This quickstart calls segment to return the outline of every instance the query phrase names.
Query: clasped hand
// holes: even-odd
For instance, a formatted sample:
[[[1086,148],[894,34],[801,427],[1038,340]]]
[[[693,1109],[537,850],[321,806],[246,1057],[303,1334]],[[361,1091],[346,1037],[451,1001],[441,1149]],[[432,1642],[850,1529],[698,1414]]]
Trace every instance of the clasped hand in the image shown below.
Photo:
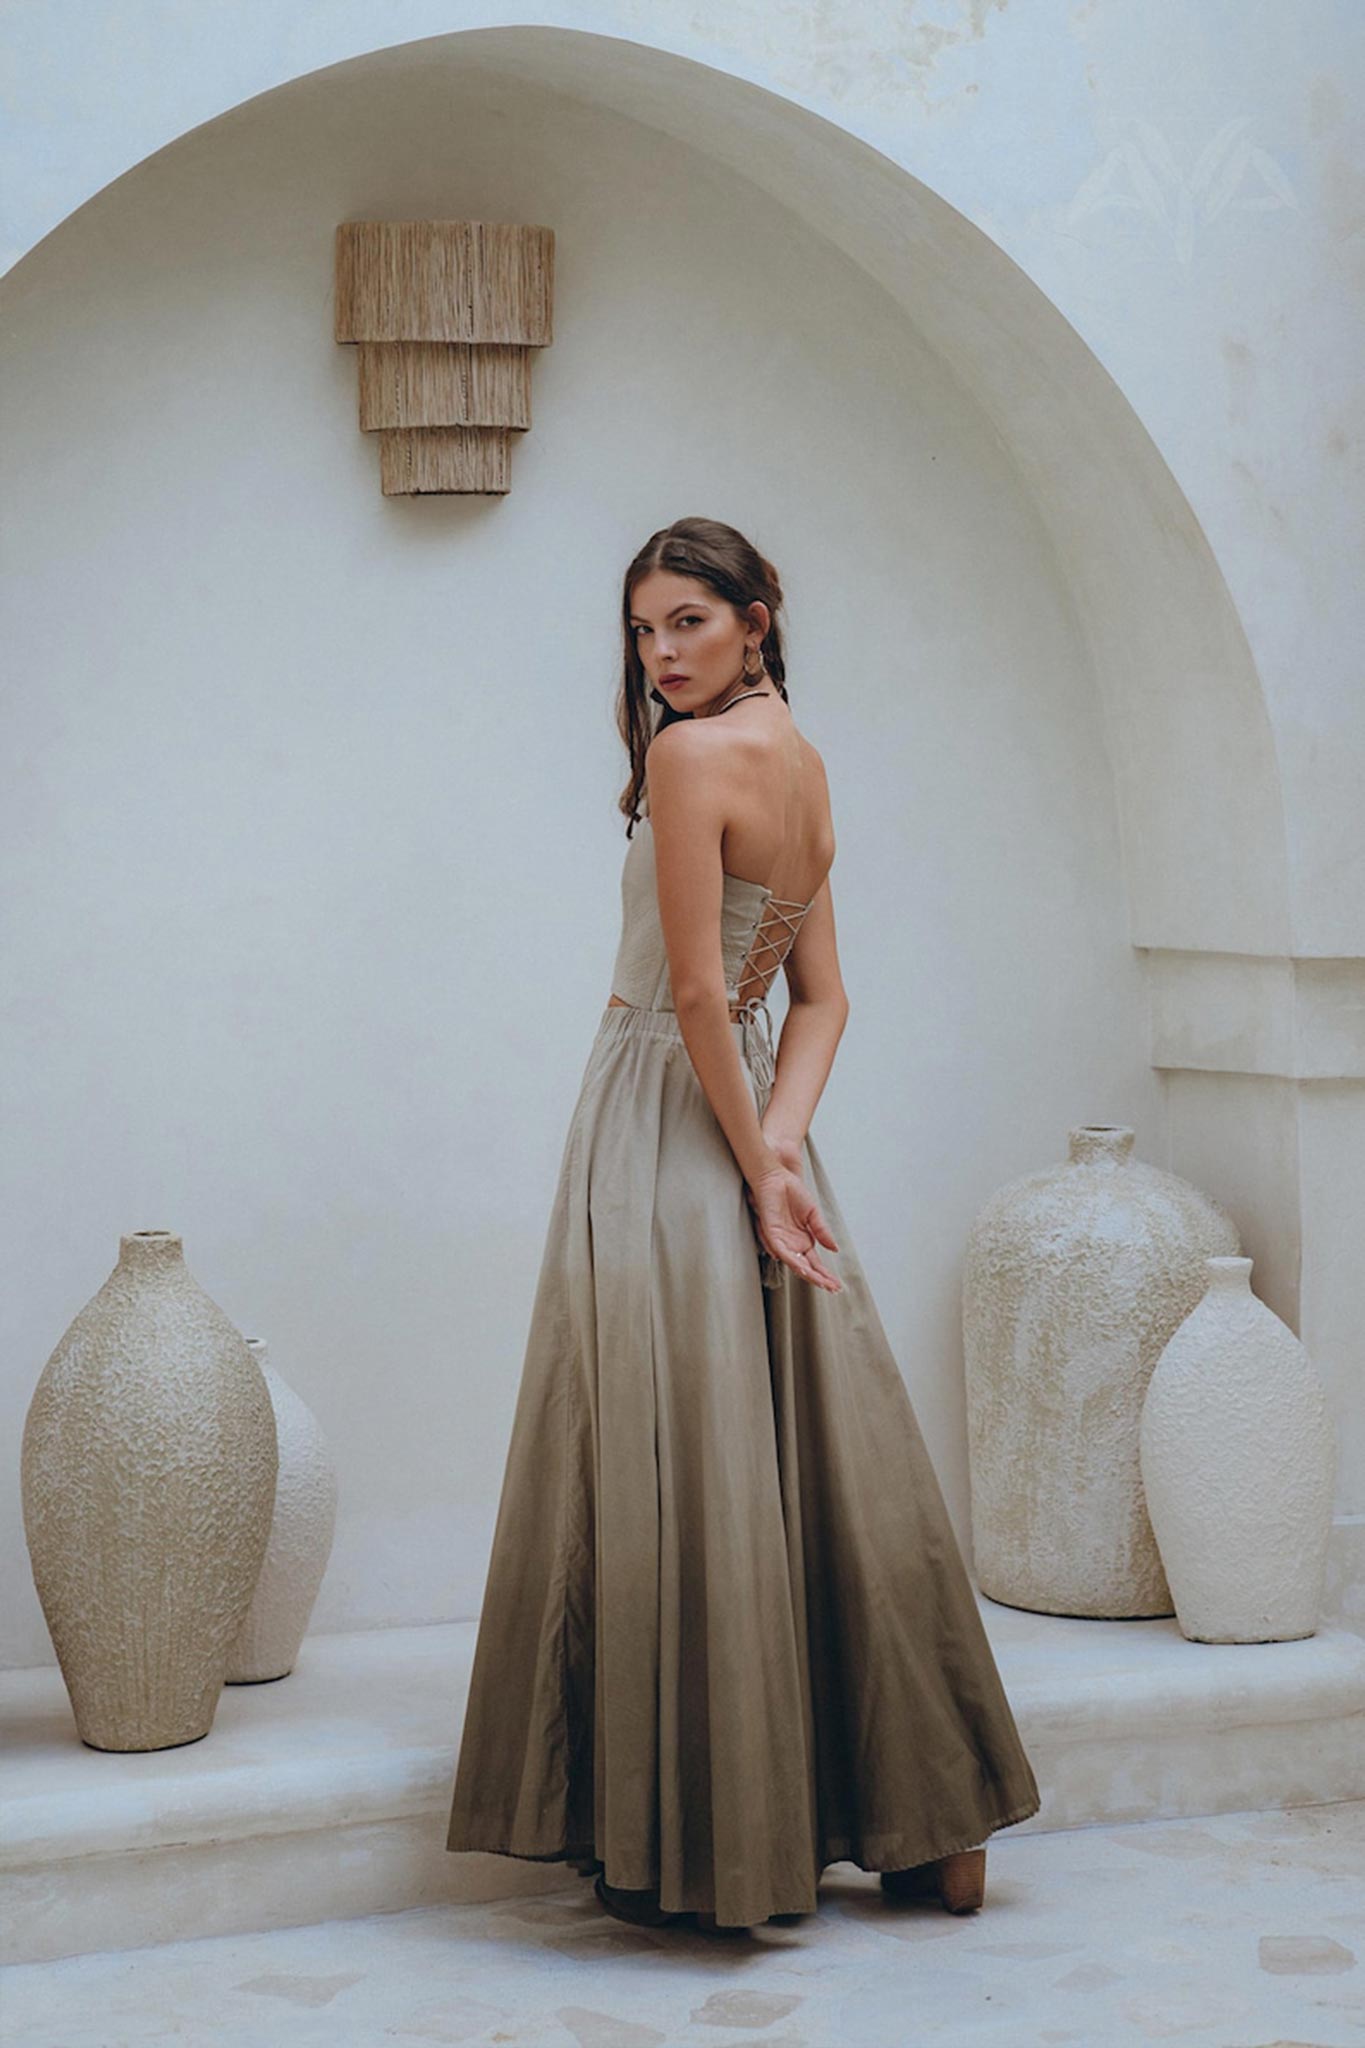
[[[772,1147],[782,1164],[759,1177],[754,1185],[746,1184],[746,1196],[752,1209],[755,1230],[764,1249],[814,1285],[835,1293],[842,1291],[842,1281],[819,1260],[817,1242],[836,1252],[838,1248],[813,1194],[806,1185],[800,1171],[801,1146],[773,1141]]]

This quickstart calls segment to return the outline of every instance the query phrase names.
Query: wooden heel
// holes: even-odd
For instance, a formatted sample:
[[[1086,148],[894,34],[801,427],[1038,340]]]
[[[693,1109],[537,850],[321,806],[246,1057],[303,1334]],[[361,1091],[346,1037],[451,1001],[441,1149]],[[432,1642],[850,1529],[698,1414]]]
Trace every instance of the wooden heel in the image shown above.
[[[959,1914],[979,1910],[984,1900],[986,1849],[982,1846],[949,1854],[918,1865],[881,1873],[881,1887],[889,1896],[904,1898],[938,1897],[947,1910]]]
[[[986,1847],[977,1847],[937,1859],[939,1894],[946,1909],[954,1913],[964,1913],[978,1910],[984,1902]]]

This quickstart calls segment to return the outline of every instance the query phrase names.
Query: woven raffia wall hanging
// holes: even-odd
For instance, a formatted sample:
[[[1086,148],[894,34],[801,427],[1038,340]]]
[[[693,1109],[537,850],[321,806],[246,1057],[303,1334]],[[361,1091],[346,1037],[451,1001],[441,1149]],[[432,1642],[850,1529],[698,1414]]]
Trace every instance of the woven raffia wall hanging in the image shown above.
[[[510,488],[510,436],[530,428],[530,352],[552,341],[554,233],[547,227],[464,221],[353,221],[336,227],[335,340],[358,347],[360,428],[379,435],[381,487],[384,494],[505,494]]]

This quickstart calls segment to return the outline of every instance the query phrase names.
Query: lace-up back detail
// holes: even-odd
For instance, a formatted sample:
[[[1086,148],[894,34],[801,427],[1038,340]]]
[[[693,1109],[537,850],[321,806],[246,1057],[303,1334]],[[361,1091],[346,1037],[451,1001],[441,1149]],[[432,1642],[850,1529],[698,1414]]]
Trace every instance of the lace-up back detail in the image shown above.
[[[721,942],[727,992],[731,1001],[762,1000],[789,952],[809,906],[775,897],[766,886],[726,872],[723,880]],[[628,848],[622,872],[622,926],[610,991],[628,1004],[649,1009],[674,1009],[666,949],[658,912],[653,836],[648,817],[642,817]]]
[[[738,974],[738,1000],[743,1001],[765,998],[794,943],[804,918],[814,902],[814,898],[805,903],[777,897],[766,891],[767,901],[747,954]]]

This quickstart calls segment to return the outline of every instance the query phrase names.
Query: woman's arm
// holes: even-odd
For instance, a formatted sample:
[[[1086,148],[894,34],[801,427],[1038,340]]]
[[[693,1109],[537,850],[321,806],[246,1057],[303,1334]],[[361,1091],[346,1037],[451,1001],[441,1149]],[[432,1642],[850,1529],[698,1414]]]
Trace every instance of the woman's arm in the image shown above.
[[[724,887],[722,839],[730,806],[720,754],[712,735],[682,719],[658,732],[646,752],[646,769],[661,925],[667,951],[674,1006],[688,1054],[746,1181],[754,1188],[765,1174],[787,1170],[763,1131],[731,1028],[720,938]]]
[[[760,1124],[764,1134],[779,1156],[790,1164],[800,1154],[815,1109],[827,1081],[848,1014],[848,1007],[791,1002],[778,1041],[775,1085]]]
[[[831,890],[828,877],[805,916],[784,967],[791,997],[777,1047],[775,1084],[761,1123],[764,1134],[789,1165],[796,1164],[816,1106],[825,1087],[850,1009],[839,968]]]

